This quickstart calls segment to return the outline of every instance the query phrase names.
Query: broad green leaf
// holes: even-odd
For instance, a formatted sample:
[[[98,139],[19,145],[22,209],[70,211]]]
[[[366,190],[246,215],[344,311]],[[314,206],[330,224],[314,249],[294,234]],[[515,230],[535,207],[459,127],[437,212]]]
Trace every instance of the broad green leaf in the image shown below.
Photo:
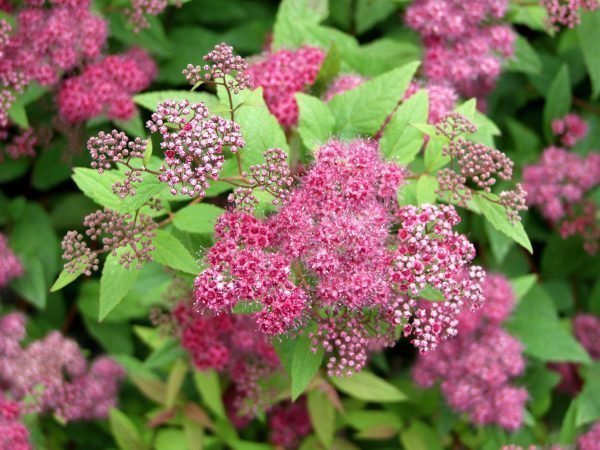
[[[158,450],[184,450],[188,448],[186,435],[183,430],[179,429],[171,428],[164,428],[159,430],[156,436],[153,449]]]
[[[303,143],[308,149],[313,150],[318,146],[324,144],[332,135],[335,124],[335,120],[327,104],[315,97],[301,93],[297,93],[296,98],[299,109],[299,118],[298,131]]]
[[[520,301],[532,288],[536,284],[537,280],[537,274],[530,274],[515,278],[511,279],[510,282],[516,297],[517,301]]]
[[[124,43],[128,46],[141,46],[153,54],[166,58],[170,57],[174,52],[172,48],[170,40],[166,36],[162,23],[156,16],[146,15],[150,27],[144,29],[137,33],[133,31],[124,14],[121,11],[117,12],[112,12],[108,14],[110,29],[110,36],[115,39]],[[182,74],[182,80],[184,79]]]
[[[83,273],[84,267],[80,266],[75,272],[69,272],[65,270],[61,271],[61,272],[55,282],[50,289],[50,292],[55,292],[60,290],[74,281]]]
[[[578,427],[595,422],[600,418],[600,362],[595,362],[594,364],[584,369],[583,374],[585,381],[583,388],[577,397],[577,408],[575,422],[576,426]]]
[[[180,359],[172,367],[167,381],[166,390],[165,406],[168,408],[172,408],[175,404],[188,370],[188,367],[185,361]]]
[[[535,50],[526,38],[518,34],[515,43],[515,48],[513,57],[509,58],[507,66],[508,69],[515,72],[520,72],[534,74],[539,74],[542,69],[542,64]]]
[[[308,394],[307,405],[310,418],[313,427],[319,439],[326,448],[331,448],[333,441],[335,430],[335,407],[330,401],[325,392],[319,389],[313,389]]]
[[[159,263],[180,271],[196,275],[200,272],[200,268],[191,254],[187,250],[180,241],[167,231],[161,230],[156,230],[156,236],[153,240],[153,244],[155,248],[152,254],[154,260]]]
[[[44,267],[40,260],[31,256],[21,260],[25,269],[25,273],[20,277],[16,279],[11,283],[11,287],[14,289],[30,303],[40,309],[46,308],[46,302],[48,289]]]
[[[419,205],[426,204],[434,204],[436,199],[436,191],[439,187],[438,181],[435,177],[428,175],[422,175],[417,182],[416,189],[416,193],[417,201]]]
[[[490,223],[493,227],[512,239],[533,254],[531,243],[525,231],[521,222],[512,223],[507,219],[505,208],[501,205],[494,203],[488,199],[489,197],[496,201],[496,197],[486,193],[487,199],[482,195],[475,195],[472,201],[480,210],[483,215]]]
[[[405,401],[408,397],[396,387],[388,382],[365,370],[359,372],[347,377],[331,377],[331,381],[338,389],[352,397],[361,400],[383,403]]]
[[[186,418],[184,418],[183,426],[187,444],[188,450],[202,450],[204,442],[204,431],[202,427],[198,424]]]
[[[590,358],[579,342],[566,330],[562,327],[555,307],[547,292],[541,286],[534,286],[522,300],[518,303],[512,316],[507,322],[506,327],[510,333],[519,339],[524,346],[525,353],[542,361],[554,361],[558,362],[567,361],[583,363],[590,363]]]
[[[310,382],[317,372],[323,359],[323,352],[320,348],[316,353],[311,350],[312,344],[311,339],[307,336],[303,335],[296,339],[293,356],[291,370],[291,392],[292,400],[296,400],[304,391],[309,382]]]
[[[136,109],[133,115],[130,119],[124,120],[116,119],[112,119],[112,121],[117,127],[125,132],[131,136],[140,137],[144,135],[145,133],[144,123],[138,110]]]
[[[502,263],[515,242],[510,238],[496,229],[488,220],[484,220],[484,228],[495,260],[498,264],[502,264]]]
[[[353,411],[347,411],[343,418],[346,423],[358,430],[365,430],[380,425],[391,426],[397,429],[401,427],[401,419],[394,411],[374,410],[355,410]]]
[[[526,388],[530,398],[528,402],[528,408],[535,417],[539,417],[546,413],[552,402],[552,392],[554,388],[560,381],[561,375],[557,372],[548,368],[543,364],[532,365],[530,362],[523,380],[524,385]]]
[[[191,233],[213,233],[216,221],[224,213],[223,209],[213,205],[200,203],[201,204],[190,205],[179,210],[173,217],[173,224],[179,229]]]
[[[546,9],[542,6],[538,4],[526,4],[520,5],[511,1],[510,5],[511,21],[516,24],[525,25],[530,28],[537,31],[545,32],[549,31],[547,24],[547,16]]]
[[[443,167],[450,162],[450,157],[443,154],[443,148],[447,143],[447,139],[444,137],[430,135],[430,139],[427,143],[424,154],[424,159],[426,171],[428,173],[433,173],[437,170]]]
[[[356,44],[354,47],[350,46],[342,56],[350,66],[351,71],[355,72],[364,76],[374,77],[407,63],[421,59],[421,44],[415,39],[413,35],[407,34],[400,39],[381,38],[359,47]]]
[[[117,210],[124,213],[136,211],[144,206],[147,201],[158,195],[163,191],[168,190],[168,186],[166,183],[162,182],[153,174],[146,173],[142,175],[143,182],[139,184],[136,184],[134,188],[136,193],[123,199]]]
[[[354,12],[356,33],[361,34],[367,31],[375,25],[390,16],[399,6],[397,0],[357,0]]]
[[[581,24],[575,28],[576,30],[586,67],[592,83],[592,97],[597,98],[600,93],[600,52],[598,52],[598,42],[600,42],[600,11],[586,12],[581,14]]]
[[[209,107],[218,103],[217,99],[215,96],[205,92],[195,92],[184,90],[165,90],[163,91],[155,91],[138,94],[133,97],[134,102],[150,111],[154,112],[159,104],[167,100],[173,100],[178,101],[183,100],[187,100],[191,103],[203,103],[208,107]]]
[[[112,408],[109,413],[109,422],[111,431],[118,445],[124,450],[146,450],[148,449],[135,425],[128,416],[116,408]]]
[[[565,116],[571,108],[571,104],[572,98],[569,73],[567,65],[562,65],[552,82],[546,96],[546,100],[543,111],[544,131],[547,141],[551,143],[552,137],[551,124],[552,120]]]
[[[559,444],[563,444],[568,445],[572,444],[575,440],[577,431],[576,420],[578,404],[578,400],[572,400],[567,411],[564,416],[560,431],[559,438]]]
[[[29,128],[29,123],[26,110],[25,111],[25,106],[18,98],[11,106],[8,111],[8,115],[12,122],[24,129]]]
[[[107,171],[101,174],[94,169],[78,167],[74,169],[74,173],[71,177],[78,187],[86,196],[102,206],[115,210],[118,210],[122,202],[120,198],[112,192],[112,185],[117,181],[122,181],[122,175],[116,171]]]
[[[401,431],[400,435],[400,439],[405,449],[416,450],[442,450],[443,447],[439,437],[435,429],[423,422],[418,420],[416,420],[411,422],[410,426],[406,429]]]
[[[288,48],[296,48],[302,45],[306,34],[306,30],[309,26],[317,24],[327,17],[328,13],[328,0],[283,0],[279,5],[279,7],[273,29],[273,49]]]
[[[420,63],[413,62],[383,74],[366,82],[354,89],[334,96],[329,103],[330,108],[336,121],[335,130],[345,136],[354,137],[358,134],[374,136],[383,125],[386,119],[394,110],[403,97],[409,83]]]
[[[101,321],[120,303],[136,281],[140,273],[134,266],[127,269],[119,263],[120,253],[125,250],[120,248],[114,256],[111,252],[107,257],[102,272],[100,283],[99,310],[99,315],[98,320]]]
[[[420,90],[403,102],[395,112],[390,121],[385,128],[380,141],[380,145],[381,151],[385,158],[390,159],[400,164],[408,164],[412,162],[419,152],[422,147],[424,142],[422,132],[409,124],[414,123],[423,123],[427,121],[429,105],[428,104],[428,96],[426,90]]]
[[[202,396],[203,402],[211,411],[219,417],[224,419],[227,417],[224,408],[218,374],[213,370],[208,370],[200,371],[196,370],[194,373],[194,379],[195,385],[201,396]]]
[[[341,57],[339,49],[334,41],[331,45],[322,63],[314,83],[313,84],[313,93],[322,94],[340,71],[341,61]]]
[[[420,298],[421,297],[425,300],[435,302],[441,302],[446,300],[442,292],[434,288],[427,284],[424,289],[423,288],[419,294]]]

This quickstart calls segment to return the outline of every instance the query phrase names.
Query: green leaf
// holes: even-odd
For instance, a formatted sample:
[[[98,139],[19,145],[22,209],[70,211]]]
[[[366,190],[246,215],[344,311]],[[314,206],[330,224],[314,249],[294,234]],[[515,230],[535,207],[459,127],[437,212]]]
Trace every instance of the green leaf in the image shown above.
[[[313,389],[308,394],[307,405],[312,425],[319,439],[326,448],[331,448],[333,441],[335,430],[335,409],[325,392],[319,389]]]
[[[165,230],[157,230],[153,243],[155,249],[152,254],[154,260],[159,263],[180,271],[196,275],[201,271],[196,261],[179,240]]]
[[[214,414],[221,418],[225,419],[227,418],[223,404],[221,390],[219,382],[219,374],[213,370],[198,371],[197,369],[194,373],[194,379],[195,385],[201,396],[202,396],[203,402]]]
[[[183,450],[188,448],[187,440],[186,435],[183,430],[171,428],[165,428],[159,430],[156,436],[153,449],[158,450]]]
[[[435,429],[421,421],[417,420],[413,420],[407,429],[401,431],[400,439],[405,449],[416,450],[442,450],[443,446]]]
[[[495,229],[501,232],[512,239],[531,253],[533,253],[533,251],[530,240],[525,231],[521,222],[512,223],[507,219],[505,208],[501,205],[494,203],[486,198],[482,195],[475,195],[472,201],[480,210],[483,215]],[[496,199],[490,194],[484,194],[489,198]]]
[[[124,131],[128,134],[132,136],[139,137],[143,136],[145,133],[144,123],[138,110],[136,109],[132,117],[126,120],[112,119],[112,122],[120,129]]]
[[[198,424],[184,417],[184,421],[183,425],[187,446],[189,450],[202,450],[204,441],[204,431],[202,427]]]
[[[515,47],[514,56],[508,60],[507,68],[514,72],[520,72],[532,74],[539,74],[542,69],[542,64],[535,50],[526,38],[518,34],[515,43]]]
[[[437,179],[435,177],[428,175],[421,175],[417,182],[416,189],[416,193],[417,201],[419,205],[426,204],[434,204],[436,200],[436,191],[439,187]]]
[[[175,100],[173,101],[187,100],[191,103],[203,103],[208,107],[215,105],[219,102],[215,96],[205,92],[195,92],[184,90],[164,90],[162,91],[154,91],[135,95],[133,99],[135,103],[150,111],[154,112],[159,104],[167,100]]]
[[[217,220],[224,212],[222,208],[209,204],[204,204],[200,204],[190,205],[179,210],[173,217],[173,224],[179,229],[191,233],[207,233],[212,234]]]
[[[146,18],[149,22],[149,27],[144,29],[137,33],[133,31],[124,14],[120,11],[107,14],[109,21],[110,31],[109,36],[130,46],[141,46],[151,53],[162,57],[167,58],[174,53],[170,42],[165,33],[162,23],[157,17],[146,15]],[[183,75],[180,76],[183,80]]]
[[[507,330],[523,343],[525,353],[542,361],[554,361],[558,362],[567,361],[583,363],[590,363],[590,358],[579,342],[566,330],[562,327],[555,307],[552,300],[544,289],[536,284],[517,305],[513,314],[506,324]]]
[[[25,111],[25,106],[18,98],[11,106],[8,112],[9,117],[13,123],[24,129],[29,128],[29,123],[26,110]]]
[[[423,90],[419,91],[403,102],[393,115],[390,121],[385,128],[380,141],[380,148],[385,158],[390,159],[400,164],[409,164],[414,160],[423,146],[423,136],[421,131],[409,124],[414,123],[423,123],[427,121],[429,105],[427,91]]]
[[[338,74],[340,72],[341,60],[340,52],[337,45],[334,41],[331,45],[322,63],[314,83],[313,84],[313,89],[316,94],[322,94],[327,88],[332,81]]]
[[[581,24],[575,28],[576,30],[584,60],[592,85],[592,97],[597,98],[600,93],[600,52],[598,52],[598,42],[600,42],[600,11],[581,13]]]
[[[184,360],[178,359],[171,369],[167,382],[166,389],[165,406],[168,408],[172,408],[175,404],[186,376],[188,370],[188,366]]]
[[[323,359],[323,352],[321,348],[316,353],[311,350],[312,345],[311,340],[308,336],[303,335],[296,339],[293,356],[291,370],[291,395],[294,402],[304,391],[309,382],[313,379],[319,368]]]
[[[393,111],[402,98],[419,64],[418,62],[413,62],[383,74],[364,83],[356,88],[334,96],[329,103],[330,108],[336,120],[335,130],[345,136],[354,138],[357,134],[374,135],[381,128],[387,118]]]
[[[338,389],[354,398],[361,400],[383,403],[405,401],[408,397],[396,387],[388,382],[365,370],[347,377],[331,377],[331,381]]]
[[[572,400],[567,411],[564,416],[559,436],[559,444],[563,444],[568,445],[572,444],[575,440],[577,431],[576,423],[576,419],[578,403],[576,400]]]
[[[71,177],[78,187],[86,196],[102,206],[115,210],[118,210],[122,202],[120,198],[113,193],[112,186],[116,181],[122,181],[122,176],[116,171],[107,171],[100,175],[95,169],[77,167],[74,169],[74,173]]]
[[[61,272],[55,282],[50,289],[50,292],[55,292],[60,290],[74,281],[83,273],[84,267],[80,266],[75,272],[69,272],[65,270],[61,271]]]
[[[125,249],[118,249],[116,256],[111,253],[107,256],[102,272],[100,283],[99,308],[99,321],[101,321],[120,303],[135,283],[141,271],[131,267],[127,269],[119,263],[120,253]]]
[[[577,408],[575,420],[576,427],[578,427],[595,422],[600,418],[600,362],[596,362],[582,371],[585,382],[583,388],[577,397]]]
[[[424,289],[422,289],[418,296],[424,299],[424,300],[436,302],[442,302],[446,300],[442,292],[434,288],[427,284]]]
[[[379,425],[391,426],[399,429],[401,425],[400,417],[395,412],[380,410],[356,410],[352,411],[347,411],[343,418],[346,423],[358,430],[363,430],[372,428]]]
[[[298,131],[303,143],[308,149],[313,150],[317,147],[327,142],[332,135],[335,124],[335,120],[327,104],[316,97],[301,93],[297,93],[296,98],[299,109],[299,118]]]
[[[552,82],[546,96],[546,100],[543,111],[544,131],[547,141],[552,143],[552,133],[551,124],[552,120],[565,116],[569,111],[571,107],[572,96],[571,92],[569,72],[567,65],[562,65]]]
[[[162,192],[169,189],[168,188],[167,184],[161,181],[153,174],[146,173],[142,175],[142,182],[135,186],[136,194],[123,199],[117,210],[123,213],[136,211],[144,206],[147,201],[158,195]]]
[[[150,163],[152,157],[153,151],[153,143],[150,135],[146,138],[147,144],[144,152],[143,161],[144,166],[147,167]]]
[[[448,142],[446,138],[441,136],[429,135],[430,139],[427,143],[424,154],[424,161],[427,174],[428,173],[433,173],[450,162],[450,157],[443,154],[443,148]]]
[[[515,278],[511,279],[510,282],[518,302],[533,288],[537,281],[537,274],[530,274]]]
[[[11,287],[27,300],[30,303],[40,309],[46,308],[47,291],[48,292],[44,267],[40,260],[31,256],[29,256],[22,261],[25,269],[24,275],[16,279],[11,283]]]
[[[279,5],[279,7],[273,29],[273,49],[288,48],[296,48],[304,43],[303,39],[306,33],[305,29],[309,26],[317,24],[327,17],[328,13],[328,0],[283,0]]]
[[[113,408],[109,414],[109,422],[112,434],[120,447],[124,450],[147,450],[148,448],[144,442],[138,430],[132,421],[124,413],[117,409]]]
[[[397,0],[359,0],[356,2],[355,13],[354,11],[356,33],[361,34],[367,31],[377,24],[385,19],[393,13],[399,7]]]
[[[548,32],[547,19],[547,15],[546,10],[543,6],[535,4],[521,5],[512,2],[509,4],[513,23],[525,25],[534,30],[544,32]]]
[[[484,220],[484,228],[489,241],[490,247],[495,260],[498,264],[502,264],[505,258],[508,254],[513,245],[514,241],[510,238],[496,229],[488,220]]]

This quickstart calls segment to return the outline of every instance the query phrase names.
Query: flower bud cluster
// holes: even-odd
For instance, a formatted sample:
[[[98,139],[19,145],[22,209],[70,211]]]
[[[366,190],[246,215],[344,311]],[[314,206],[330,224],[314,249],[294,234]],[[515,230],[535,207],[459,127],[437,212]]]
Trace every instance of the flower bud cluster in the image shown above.
[[[540,4],[546,9],[548,25],[555,30],[558,30],[562,26],[573,28],[579,24],[581,20],[580,15],[580,11],[593,11],[600,8],[600,3],[596,0],[540,0]]]

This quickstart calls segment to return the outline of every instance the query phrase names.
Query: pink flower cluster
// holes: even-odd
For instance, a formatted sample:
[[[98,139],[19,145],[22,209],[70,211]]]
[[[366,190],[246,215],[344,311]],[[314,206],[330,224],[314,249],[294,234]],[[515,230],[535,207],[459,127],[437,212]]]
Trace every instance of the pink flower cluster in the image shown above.
[[[154,133],[158,132],[162,137],[161,147],[165,156],[165,163],[161,168],[160,180],[169,184],[173,195],[179,193],[191,197],[204,197],[205,191],[210,185],[209,179],[216,180],[225,160],[223,152],[226,147],[234,154],[245,145],[239,126],[234,122],[210,113],[203,103],[191,104],[186,100],[177,101],[167,100],[158,106],[156,111],[147,123],[147,128]]]
[[[500,73],[502,59],[512,56],[515,38],[515,34],[509,26],[497,23],[504,15],[508,4],[507,0],[417,0],[407,8],[405,20],[408,26],[420,33],[425,47],[424,73],[434,83],[448,83],[465,97],[485,97],[493,88]]]
[[[156,74],[156,65],[144,50],[135,48],[122,55],[110,55],[85,67],[81,75],[69,78],[62,83],[57,98],[58,109],[61,117],[71,123],[78,123],[105,114],[111,119],[127,120],[135,113],[135,107],[132,96],[150,85]]]
[[[252,315],[262,332],[272,335],[286,333],[309,320],[317,320],[318,328],[313,337],[314,346],[321,345],[330,353],[329,368],[331,374],[349,374],[363,368],[370,347],[393,344],[395,327],[402,324],[405,335],[412,335],[414,344],[423,351],[435,348],[439,342],[456,333],[456,316],[465,306],[477,307],[482,299],[480,284],[484,271],[470,264],[476,253],[467,238],[452,230],[461,220],[451,206],[397,207],[396,192],[404,180],[405,170],[393,164],[382,161],[377,143],[369,140],[339,141],[333,140],[318,151],[315,164],[276,214],[261,220],[242,212],[228,212],[219,219],[215,229],[216,243],[207,254],[208,267],[195,280],[195,297],[197,306],[217,312],[228,311],[242,300],[256,303],[262,308]],[[439,291],[446,299],[441,302],[421,301],[421,294],[428,287]],[[389,235],[392,226],[398,226],[397,234]],[[330,313],[325,318],[318,314],[319,309]]]
[[[576,337],[592,358],[596,360],[600,360],[600,318],[591,314],[580,313],[573,318],[573,330]]]
[[[0,86],[19,92],[33,80],[41,84],[47,86],[56,84],[63,73],[80,65],[86,61],[99,56],[107,36],[107,29],[105,21],[89,12],[90,2],[86,0],[67,2],[60,0],[49,0],[49,9],[44,6],[44,2],[29,2],[27,6],[18,11],[16,18],[17,22],[14,32],[2,49],[0,60]],[[6,105],[0,105],[4,111],[0,111],[0,119],[2,119]],[[7,96],[8,90],[4,90],[3,98]],[[6,124],[0,120],[0,125]]]
[[[578,446],[578,450],[598,450],[600,447],[600,422],[595,422],[588,432],[580,436],[577,441]]]
[[[29,442],[29,432],[25,425],[20,422],[21,406],[16,402],[9,400],[0,392],[0,450],[31,450],[32,448]]]
[[[598,249],[600,238],[600,226],[596,217],[597,208],[594,203],[585,199],[586,194],[600,184],[600,155],[593,153],[584,158],[559,147],[549,147],[544,151],[539,162],[525,167],[523,171],[523,185],[527,193],[527,200],[529,204],[538,207],[544,217],[553,223],[559,225],[562,236],[581,235],[584,240],[584,248],[590,253],[595,253]]]
[[[405,100],[409,98],[420,89],[424,89],[427,91],[429,104],[428,123],[433,124],[437,123],[453,110],[458,99],[458,96],[454,88],[448,85],[431,82],[426,83],[417,81],[412,81],[407,90],[404,98]]]
[[[303,397],[294,403],[288,402],[279,404],[270,410],[268,414],[268,423],[270,431],[269,438],[269,442],[278,448],[289,450],[293,450],[299,448],[302,438],[312,432],[312,427],[306,404],[305,398]]]
[[[557,30],[562,26],[570,28],[577,26],[580,22],[580,10],[589,11],[593,11],[600,8],[600,3],[596,0],[540,0],[540,4],[546,9],[547,15],[547,21],[549,26]]]
[[[0,318],[0,385],[14,398],[20,400],[30,396],[32,403],[27,405],[35,412],[43,413],[52,412],[65,421],[88,420],[105,418],[111,408],[115,406],[119,383],[125,374],[122,368],[109,358],[103,357],[99,358],[89,367],[78,345],[57,332],[52,332],[43,339],[31,342],[25,349],[19,345],[25,334],[25,317],[17,313],[12,313]]]
[[[24,270],[20,261],[8,245],[8,239],[4,234],[0,233],[0,288],[7,286],[11,280],[19,277],[23,274]]]
[[[13,135],[10,141],[5,144],[4,153],[5,154],[0,153],[0,162],[2,162],[4,158],[4,154],[13,160],[16,160],[22,158],[33,158],[36,156],[35,147],[38,143],[38,137],[33,129],[27,129],[15,135]]]
[[[235,416],[250,417],[260,410],[266,400],[259,381],[272,374],[280,367],[279,359],[272,345],[268,342],[263,334],[257,331],[254,321],[244,314],[222,314],[215,316],[209,312],[199,312],[190,306],[189,302],[180,302],[173,311],[173,315],[178,325],[182,347],[187,350],[195,366],[200,370],[214,369],[220,372],[225,372],[230,375],[234,384],[231,401],[231,406]]]
[[[567,148],[570,148],[574,146],[587,135],[588,130],[587,123],[578,114],[571,113],[562,118],[553,120],[551,125],[553,133],[558,136],[562,145]]]
[[[516,430],[522,425],[524,405],[527,399],[527,390],[511,385],[511,379],[523,373],[526,362],[522,355],[522,345],[501,327],[501,323],[507,318],[515,301],[513,292],[507,280],[498,275],[489,275],[484,285],[485,305],[477,312],[466,312],[461,316],[460,333],[456,338],[443,343],[437,350],[420,356],[413,370],[413,377],[416,383],[424,387],[430,387],[439,381],[442,392],[449,405],[458,411],[467,413],[472,421],[478,425],[495,424],[509,430]]]
[[[254,88],[262,87],[265,101],[270,111],[278,120],[283,127],[290,127],[296,124],[298,120],[298,108],[295,98],[295,93],[301,92],[315,81],[325,56],[324,50],[314,47],[304,46],[297,50],[280,50],[274,53],[265,54],[262,58],[253,64],[246,70],[246,74],[250,76],[250,82]]]

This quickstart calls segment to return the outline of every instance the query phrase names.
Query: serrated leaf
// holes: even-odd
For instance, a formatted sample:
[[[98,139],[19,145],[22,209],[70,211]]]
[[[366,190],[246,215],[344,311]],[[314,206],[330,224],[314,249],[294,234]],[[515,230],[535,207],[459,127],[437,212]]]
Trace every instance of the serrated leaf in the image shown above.
[[[119,446],[124,450],[147,450],[148,448],[144,442],[138,430],[132,421],[124,413],[117,409],[114,408],[109,411],[109,422],[112,433]]]
[[[312,25],[315,25],[328,16],[328,0],[283,0],[279,5],[275,22],[273,28],[273,48],[277,49],[282,48],[296,48],[303,44],[306,33],[306,28]]]
[[[413,62],[383,74],[370,80],[351,90],[334,96],[328,104],[336,121],[335,130],[345,136],[354,137],[361,134],[373,136],[383,125],[387,117],[391,115],[395,108],[403,97],[410,81],[419,66],[419,62]]]
[[[423,145],[423,136],[422,131],[409,124],[426,122],[428,114],[428,93],[424,90],[420,90],[403,102],[393,115],[390,121],[385,128],[380,141],[381,152],[386,159],[390,159],[400,164],[408,164],[412,162],[419,152]]]
[[[312,346],[311,339],[307,336],[300,336],[295,343],[291,369],[291,395],[294,402],[304,391],[309,382],[310,382],[317,372],[323,359],[323,352],[320,348],[316,353],[311,350]]]
[[[219,417],[225,419],[226,417],[225,409],[223,404],[218,374],[213,370],[208,370],[200,371],[196,370],[194,373],[194,383],[202,398],[205,405],[215,414]]]
[[[348,377],[330,377],[331,381],[338,389],[352,397],[360,400],[385,403],[390,402],[397,402],[407,400],[407,396],[395,386],[367,371],[363,370]]]
[[[299,109],[299,118],[298,131],[303,143],[309,150],[313,150],[318,146],[326,143],[332,135],[335,124],[335,120],[327,104],[315,97],[301,93],[297,93],[296,98]]]
[[[80,266],[75,272],[69,272],[65,270],[61,271],[61,272],[55,282],[50,289],[50,292],[55,292],[60,290],[74,281],[83,273],[84,267]]]
[[[86,196],[102,206],[115,210],[117,210],[122,202],[120,198],[113,193],[112,186],[116,181],[122,180],[122,176],[116,171],[107,171],[102,174],[93,169],[79,167],[74,169],[72,178],[78,187]]]
[[[156,236],[153,240],[153,244],[155,249],[152,253],[153,259],[159,263],[180,271],[196,275],[200,272],[200,268],[192,256],[179,240],[167,231],[161,230],[156,230]]]
[[[99,316],[98,320],[101,321],[120,303],[135,283],[141,271],[131,267],[127,269],[119,263],[120,253],[118,249],[117,255],[109,254],[106,259],[102,272],[100,283],[99,310]]]
[[[135,195],[125,197],[120,204],[117,210],[123,213],[136,211],[143,207],[145,203],[162,192],[168,189],[168,185],[159,180],[155,175],[147,173],[143,175],[143,182],[135,186]]]
[[[525,231],[521,222],[512,223],[507,219],[505,208],[501,205],[494,203],[481,195],[475,195],[472,201],[480,210],[483,215],[490,223],[496,229],[512,239],[531,253],[533,253],[533,251],[530,240]],[[493,198],[492,194],[486,194],[487,197]]]
[[[319,389],[314,389],[309,392],[307,396],[307,405],[311,422],[314,429],[319,439],[326,448],[331,448],[333,441],[335,430],[335,410],[334,406],[329,400],[325,392]]]
[[[209,204],[202,204],[190,205],[181,209],[173,216],[173,224],[179,229],[191,233],[207,233],[212,234],[217,220],[224,212],[222,208]]]

